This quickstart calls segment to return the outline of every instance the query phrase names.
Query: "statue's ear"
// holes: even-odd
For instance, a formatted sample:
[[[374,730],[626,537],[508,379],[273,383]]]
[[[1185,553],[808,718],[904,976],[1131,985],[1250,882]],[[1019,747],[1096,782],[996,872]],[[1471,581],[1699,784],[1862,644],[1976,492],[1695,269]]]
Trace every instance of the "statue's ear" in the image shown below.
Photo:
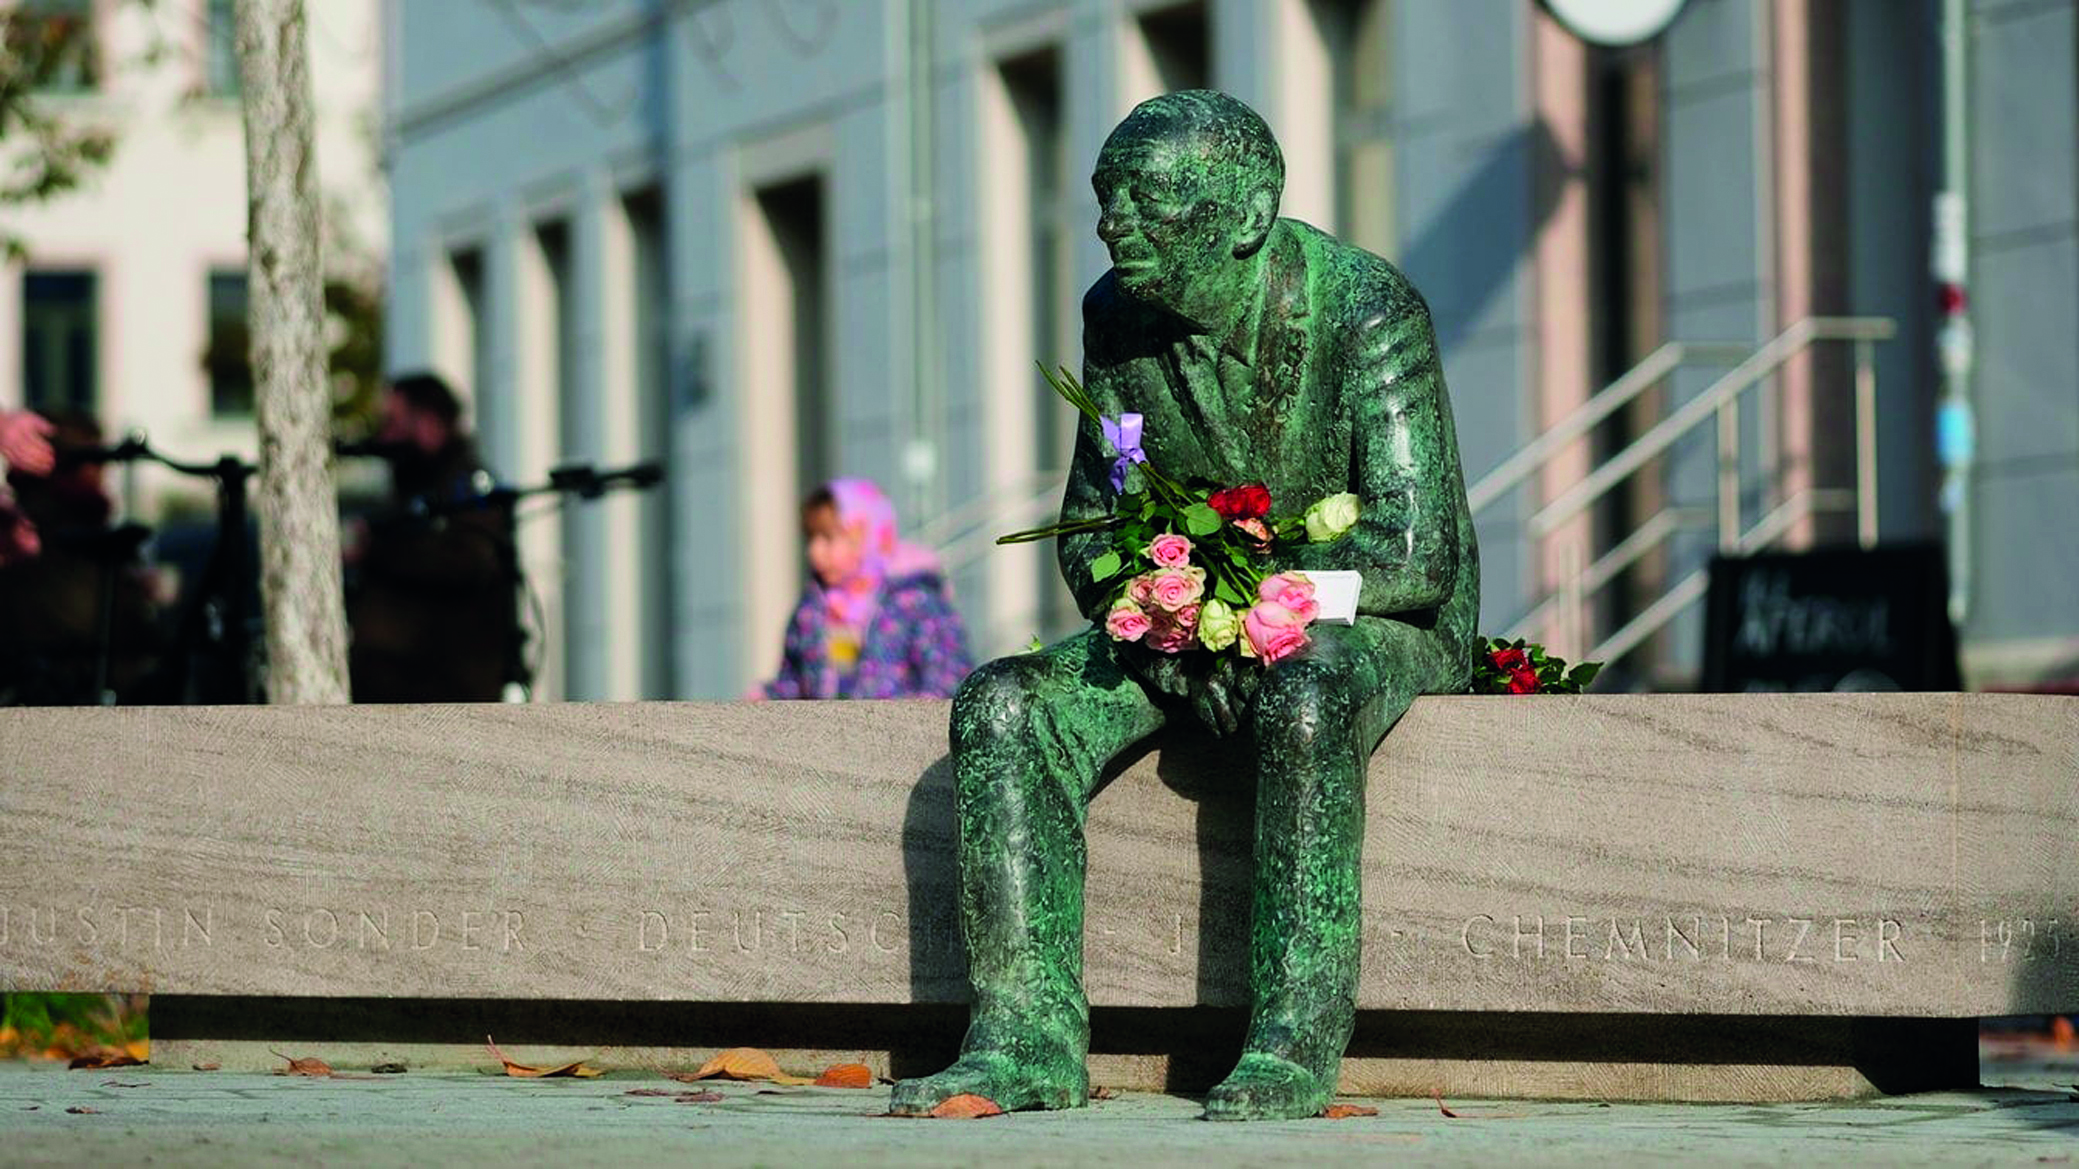
[[[1234,253],[1237,258],[1248,258],[1262,247],[1276,221],[1277,195],[1275,190],[1266,186],[1257,186],[1246,198],[1243,222],[1236,236]]]

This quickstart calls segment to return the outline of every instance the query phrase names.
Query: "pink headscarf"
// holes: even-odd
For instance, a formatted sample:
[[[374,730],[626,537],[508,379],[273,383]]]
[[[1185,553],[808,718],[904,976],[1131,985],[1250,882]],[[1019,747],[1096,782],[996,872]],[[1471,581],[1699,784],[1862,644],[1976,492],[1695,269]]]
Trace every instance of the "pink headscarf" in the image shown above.
[[[941,562],[930,550],[898,539],[895,505],[872,481],[861,478],[838,478],[825,485],[833,497],[839,526],[859,531],[862,557],[852,577],[822,590],[825,608],[836,622],[861,634],[877,609],[882,589],[887,581],[924,573],[943,574]]]

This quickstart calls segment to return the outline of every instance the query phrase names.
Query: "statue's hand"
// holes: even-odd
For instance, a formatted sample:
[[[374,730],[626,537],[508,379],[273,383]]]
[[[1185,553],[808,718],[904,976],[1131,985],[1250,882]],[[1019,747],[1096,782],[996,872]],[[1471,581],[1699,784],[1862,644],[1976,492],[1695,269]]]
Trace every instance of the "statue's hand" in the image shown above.
[[[1240,662],[1232,655],[1220,654],[1215,656],[1210,670],[1192,694],[1193,708],[1202,721],[1222,734],[1232,734],[1239,725],[1245,694],[1237,674],[1238,668],[1254,668],[1253,664]]]

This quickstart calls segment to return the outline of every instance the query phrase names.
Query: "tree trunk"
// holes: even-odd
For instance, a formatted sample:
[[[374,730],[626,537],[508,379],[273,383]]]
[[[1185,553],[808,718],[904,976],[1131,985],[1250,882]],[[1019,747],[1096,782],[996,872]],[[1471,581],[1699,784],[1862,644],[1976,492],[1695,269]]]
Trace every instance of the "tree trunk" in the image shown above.
[[[349,701],[338,517],[325,363],[319,210],[303,0],[237,0],[236,47],[242,76],[249,206],[249,270],[251,362],[256,385],[260,454],[257,494],[269,701],[276,703],[339,703]]]

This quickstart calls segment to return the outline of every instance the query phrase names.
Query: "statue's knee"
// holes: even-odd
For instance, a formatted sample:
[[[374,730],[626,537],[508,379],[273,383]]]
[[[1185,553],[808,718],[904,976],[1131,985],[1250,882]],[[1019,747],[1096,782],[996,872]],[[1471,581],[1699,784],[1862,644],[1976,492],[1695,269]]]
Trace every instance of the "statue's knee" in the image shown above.
[[[956,750],[1021,732],[1028,726],[1037,679],[1029,664],[1015,657],[989,661],[971,673],[959,686],[954,697],[950,723],[952,741]]]

